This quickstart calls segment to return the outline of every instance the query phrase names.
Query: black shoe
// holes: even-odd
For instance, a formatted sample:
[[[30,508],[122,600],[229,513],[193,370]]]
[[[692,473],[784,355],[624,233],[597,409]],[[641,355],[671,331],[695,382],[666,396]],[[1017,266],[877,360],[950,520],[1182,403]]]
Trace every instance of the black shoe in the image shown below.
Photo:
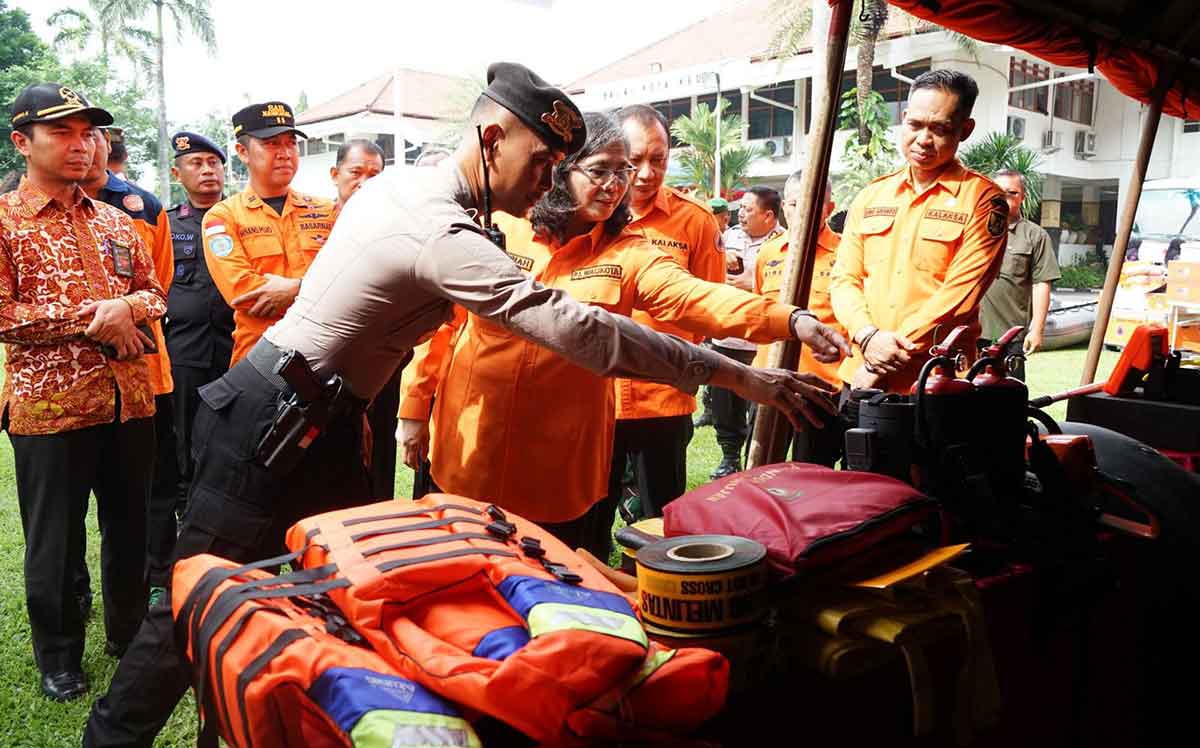
[[[56,701],[66,701],[78,698],[84,695],[89,689],[86,677],[82,672],[70,671],[61,671],[42,675],[41,683],[42,692],[49,698]]]
[[[739,460],[734,459],[724,458],[710,476],[710,480],[716,480],[738,472],[741,472],[742,468]]]
[[[130,643],[119,643],[111,640],[107,640],[105,646],[105,654],[119,660],[125,653]]]
[[[693,423],[694,428],[700,428],[708,426],[714,426],[714,422],[712,414],[710,410],[704,410],[698,418]]]
[[[93,596],[91,592],[84,594],[77,594],[76,598],[81,618],[86,621],[90,616],[93,606]]]

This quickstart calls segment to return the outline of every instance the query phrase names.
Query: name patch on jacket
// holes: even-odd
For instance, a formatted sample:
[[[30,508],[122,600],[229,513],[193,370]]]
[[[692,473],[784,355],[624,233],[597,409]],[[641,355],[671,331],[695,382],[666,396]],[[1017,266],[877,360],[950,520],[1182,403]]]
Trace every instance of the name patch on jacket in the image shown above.
[[[245,227],[239,227],[238,232],[239,237],[261,234],[269,234],[273,233],[273,228],[269,226],[247,226]]]
[[[686,253],[690,248],[686,242],[656,237],[651,237],[650,240],[652,246],[670,249],[676,249]]]
[[[332,225],[330,222],[301,222],[299,225],[300,230],[310,231],[314,230],[329,231]]]
[[[964,212],[953,211],[945,210],[933,209],[926,212],[926,217],[933,220],[938,220],[952,222],[960,224],[965,224],[968,214]]]
[[[619,279],[623,277],[622,266],[614,264],[605,264],[581,268],[573,271],[570,276],[571,280],[583,280],[598,277],[603,277]]]
[[[506,252],[509,258],[522,270],[527,272],[531,270],[534,264],[534,262],[532,258],[527,257],[511,253],[512,252]]]
[[[897,207],[893,206],[875,206],[871,207],[867,207],[864,211],[864,218],[877,217],[875,216],[894,217],[897,213]]]

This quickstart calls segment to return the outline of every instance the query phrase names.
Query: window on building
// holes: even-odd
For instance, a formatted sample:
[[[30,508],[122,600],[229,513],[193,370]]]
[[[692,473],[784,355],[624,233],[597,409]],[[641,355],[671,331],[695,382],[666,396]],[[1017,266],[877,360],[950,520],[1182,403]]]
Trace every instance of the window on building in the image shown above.
[[[1093,104],[1095,93],[1095,82],[1091,80],[1077,80],[1054,85],[1054,117],[1090,126],[1092,122]],[[1066,73],[1055,73],[1055,78],[1064,77]]]
[[[739,90],[723,90],[722,95],[726,102],[724,110],[725,116],[741,116],[742,108],[742,96]],[[711,112],[715,105],[716,101],[716,96],[714,92],[709,94],[699,95],[696,97],[697,105],[701,104],[705,104]]]
[[[1183,131],[1185,133],[1200,133],[1200,120],[1184,120]]]
[[[792,135],[794,130],[794,119],[793,112],[751,97],[748,103],[749,112],[748,138],[752,140]],[[795,90],[795,81],[787,81],[754,90],[757,96],[784,104],[790,107],[794,106]]]
[[[329,146],[325,140],[321,138],[313,138],[305,141],[306,147],[306,154],[301,155],[314,155],[324,153],[329,150]]]
[[[681,98],[665,101],[655,102],[650,105],[665,117],[668,123],[668,133],[670,133],[670,126],[679,116],[686,116],[690,114],[691,102],[690,98]],[[672,135],[671,140],[672,147],[676,147],[682,144]]]
[[[385,166],[395,165],[395,140],[394,135],[388,133],[378,134],[375,140],[376,144],[380,147],[384,154],[384,160]]]
[[[1018,58],[1012,56],[1010,63],[1009,86],[1012,87],[1049,80],[1050,74],[1050,67]],[[1046,85],[1015,92],[1009,94],[1009,105],[1017,108],[1047,114],[1048,110],[1049,91]]]
[[[892,76],[890,68],[886,69],[877,65],[873,70],[872,89],[881,94],[891,113],[893,126],[900,123],[900,116],[908,97],[911,86],[899,79]],[[921,74],[931,69],[931,60],[927,58],[896,67],[898,73],[906,79],[914,79]],[[857,83],[856,71],[852,70],[844,73],[842,78],[841,93],[844,93],[856,87]]]

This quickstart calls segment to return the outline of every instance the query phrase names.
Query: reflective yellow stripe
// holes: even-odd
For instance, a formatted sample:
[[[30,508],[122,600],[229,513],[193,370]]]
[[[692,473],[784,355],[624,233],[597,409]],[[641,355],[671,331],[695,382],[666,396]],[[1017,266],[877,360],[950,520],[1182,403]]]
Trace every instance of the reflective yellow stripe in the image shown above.
[[[671,660],[675,655],[677,650],[659,650],[648,655],[644,661],[642,667],[629,686],[629,691],[637,687],[647,679],[661,667]]]
[[[639,621],[634,617],[596,608],[571,604],[546,602],[535,605],[530,611],[527,618],[531,637],[561,630],[583,630],[623,638],[639,644],[644,647],[649,646],[646,634]]]
[[[461,718],[427,713],[397,710],[373,710],[362,716],[352,730],[350,736],[354,748],[441,748],[446,747],[481,748],[482,744],[470,724]]]

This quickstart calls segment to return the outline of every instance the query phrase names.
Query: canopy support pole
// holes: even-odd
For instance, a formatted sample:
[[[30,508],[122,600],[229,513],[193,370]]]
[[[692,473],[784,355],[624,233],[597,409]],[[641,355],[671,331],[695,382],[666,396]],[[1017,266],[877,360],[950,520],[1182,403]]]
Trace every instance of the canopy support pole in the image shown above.
[[[1095,323],[1091,335],[1080,383],[1086,386],[1094,381],[1110,316],[1134,221],[1163,109],[1164,101],[1173,79],[1173,69],[1169,71],[1164,65],[1160,65],[1158,79],[1142,127],[1140,140],[1127,195],[1122,210],[1102,292],[1099,301]]]
[[[790,250],[780,300],[803,307],[807,306],[816,254],[816,244],[819,237],[837,113],[842,73],[845,64],[852,7],[852,0],[840,0],[831,10],[824,71],[826,83],[822,99],[814,102],[815,118],[811,126],[809,147],[810,163],[803,173],[801,192],[794,211],[788,217]],[[769,407],[759,407],[757,413],[747,463],[751,467],[785,460],[792,433],[790,422],[778,411]],[[795,371],[799,363],[800,343],[793,339],[772,344],[767,365]]]

